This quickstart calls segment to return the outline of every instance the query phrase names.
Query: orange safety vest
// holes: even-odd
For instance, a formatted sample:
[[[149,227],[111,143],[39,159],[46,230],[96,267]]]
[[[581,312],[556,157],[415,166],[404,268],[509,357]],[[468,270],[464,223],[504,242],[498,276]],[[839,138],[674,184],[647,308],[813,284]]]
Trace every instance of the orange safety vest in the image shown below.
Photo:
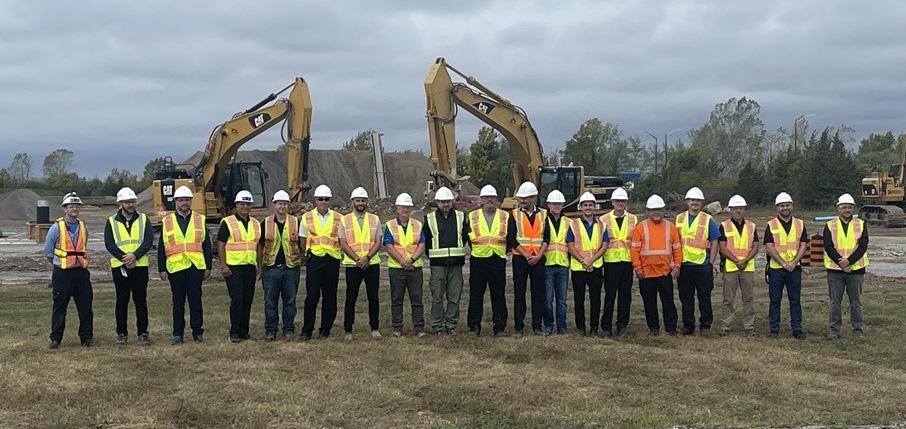
[[[531,255],[539,255],[543,242],[543,232],[546,224],[547,210],[538,208],[535,214],[533,222],[526,213],[519,209],[514,209],[513,214],[514,221],[516,225],[516,239],[522,249]],[[510,251],[514,255],[520,255],[514,248]]]
[[[671,234],[670,233],[670,224],[666,221],[662,221],[665,237],[664,248],[651,248],[651,239],[649,227],[654,222],[643,222],[638,225],[642,228],[643,236],[643,242],[641,245],[640,256],[672,256],[672,250],[680,247],[682,243],[673,243]],[[673,268],[673,261],[671,260],[670,266]]]
[[[193,266],[201,271],[207,269],[203,253],[203,243],[206,237],[205,220],[204,216],[191,212],[190,217],[191,224],[185,232],[191,236],[191,240],[183,234],[176,219],[177,214],[174,212],[163,218],[161,233],[163,237],[166,260],[166,269],[168,273],[175,273]]]
[[[81,267],[88,268],[87,247],[87,230],[83,221],[79,219],[79,228],[75,242],[73,242],[66,227],[66,221],[62,217],[56,220],[59,232],[59,237],[53,252],[59,259],[60,269],[67,269]]]

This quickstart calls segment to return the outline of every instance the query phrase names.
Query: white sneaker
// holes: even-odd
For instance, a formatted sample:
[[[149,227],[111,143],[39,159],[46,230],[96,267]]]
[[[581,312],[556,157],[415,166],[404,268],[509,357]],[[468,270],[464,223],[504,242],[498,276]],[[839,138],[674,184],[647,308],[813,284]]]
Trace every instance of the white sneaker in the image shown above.
[[[401,337],[402,335],[403,334],[399,331],[393,331],[393,336],[396,337]]]
[[[381,333],[377,330],[373,330],[371,333],[371,336],[374,338],[378,338],[382,337]]]
[[[344,340],[349,341],[351,341],[353,338],[353,336],[351,332],[346,332],[344,336]]]
[[[418,338],[422,338],[426,336],[426,333],[424,331],[420,331],[417,335]]]

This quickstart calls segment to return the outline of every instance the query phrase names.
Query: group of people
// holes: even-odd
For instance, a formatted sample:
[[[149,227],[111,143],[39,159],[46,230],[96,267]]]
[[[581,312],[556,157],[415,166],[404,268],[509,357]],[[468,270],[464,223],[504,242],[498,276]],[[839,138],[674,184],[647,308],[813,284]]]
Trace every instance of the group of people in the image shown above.
[[[396,216],[382,224],[377,214],[369,212],[367,191],[360,187],[351,192],[351,212],[345,215],[331,209],[332,190],[324,184],[314,189],[315,208],[297,217],[289,214],[290,195],[281,190],[272,197],[272,214],[259,221],[250,215],[253,194],[242,190],[235,195],[235,214],[222,218],[216,237],[218,267],[229,291],[230,342],[250,340],[249,322],[258,278],[264,289],[264,339],[273,341],[281,331],[284,338],[309,341],[314,337],[317,308],[321,305],[317,339],[331,336],[337,314],[339,271],[345,269],[344,339],[352,340],[360,285],[365,284],[371,337],[380,337],[381,250],[385,250],[390,287],[392,335],[403,335],[405,298],[408,294],[413,335],[452,335],[457,332],[467,255],[469,264],[469,291],[466,324],[470,335],[481,336],[486,291],[490,294],[493,336],[506,336],[508,323],[506,268],[508,254],[512,259],[513,336],[523,337],[528,308],[532,334],[544,336],[567,333],[567,283],[572,279],[575,330],[582,336],[621,336],[629,325],[633,278],[637,278],[649,335],[661,334],[661,315],[667,335],[710,335],[713,319],[711,297],[716,269],[723,273],[723,316],[720,322],[720,334],[730,334],[736,318],[735,296],[742,296],[741,325],[746,335],[754,335],[753,289],[755,282],[755,258],[762,242],[768,262],[766,273],[769,291],[769,334],[779,336],[781,298],[787,291],[792,337],[803,339],[800,260],[806,255],[808,237],[803,220],[793,216],[793,199],[783,191],[775,199],[777,215],[768,222],[760,241],[755,223],[745,217],[746,201],[737,194],[729,200],[730,217],[720,222],[701,209],[705,197],[699,188],[691,188],[685,196],[687,208],[672,221],[665,219],[665,202],[656,194],[647,199],[645,220],[627,211],[628,194],[620,187],[610,195],[614,209],[599,217],[597,199],[588,191],[580,195],[577,218],[564,217],[565,196],[555,189],[546,196],[546,209],[538,206],[538,190],[532,182],[524,182],[515,194],[520,206],[510,211],[500,209],[496,188],[488,184],[480,190],[481,207],[466,214],[454,208],[454,193],[444,186],[435,193],[436,210],[426,214],[423,222],[411,217],[413,198],[404,192],[395,199]],[[185,331],[185,307],[188,300],[190,331],[195,342],[204,342],[202,284],[214,270],[212,241],[208,238],[205,216],[191,210],[193,192],[182,186],[174,194],[175,211],[162,218],[157,254],[159,277],[170,283],[172,298],[172,344],[182,344]],[[119,210],[108,219],[104,234],[116,290],[116,343],[128,343],[127,315],[130,297],[136,308],[136,343],[149,344],[147,298],[149,254],[154,240],[150,219],[135,209],[136,195],[125,187],[117,195]],[[75,300],[80,322],[78,333],[83,346],[93,344],[92,288],[88,268],[87,228],[79,216],[81,200],[72,192],[63,198],[64,215],[50,227],[44,253],[53,265],[53,302],[50,349],[60,348],[69,300]],[[848,295],[853,336],[862,337],[861,287],[867,261],[868,232],[863,220],[853,217],[854,199],[846,193],[836,203],[838,215],[824,226],[824,258],[829,293],[828,340],[840,338],[842,297]],[[301,265],[305,265],[305,294],[300,335],[294,333]],[[423,303],[423,265],[429,262],[430,326],[425,326]],[[674,280],[681,301],[681,328],[674,301]]]

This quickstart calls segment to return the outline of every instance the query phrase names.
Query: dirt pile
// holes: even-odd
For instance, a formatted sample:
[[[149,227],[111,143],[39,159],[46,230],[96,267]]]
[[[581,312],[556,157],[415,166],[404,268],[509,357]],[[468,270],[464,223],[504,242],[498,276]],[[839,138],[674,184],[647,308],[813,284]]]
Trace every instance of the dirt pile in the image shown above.
[[[34,221],[36,217],[36,208],[38,200],[48,200],[28,189],[18,189],[0,194],[0,220],[29,220]],[[62,210],[58,205],[51,201],[46,201],[50,207],[50,216],[51,220],[55,219],[62,216]]]

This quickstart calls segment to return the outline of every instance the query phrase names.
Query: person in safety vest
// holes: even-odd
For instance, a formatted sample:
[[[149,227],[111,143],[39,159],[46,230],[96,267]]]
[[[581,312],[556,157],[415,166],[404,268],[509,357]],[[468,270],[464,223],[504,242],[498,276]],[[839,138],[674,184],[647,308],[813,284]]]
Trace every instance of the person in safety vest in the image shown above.
[[[616,188],[611,195],[613,210],[601,216],[600,221],[604,224],[609,239],[607,249],[603,256],[604,299],[601,326],[603,336],[608,337],[614,334],[620,337],[625,331],[629,322],[633,276],[630,251],[630,237],[635,226],[638,222],[636,215],[627,212],[628,194],[624,188]],[[613,325],[615,301],[616,301],[616,330],[613,332]]]
[[[675,225],[679,231],[682,242],[683,260],[677,285],[682,308],[683,335],[692,335],[695,331],[695,300],[698,298],[700,335],[709,336],[713,317],[711,298],[713,287],[713,272],[719,254],[718,250],[719,228],[717,224],[709,214],[701,211],[704,195],[698,187],[693,187],[686,192],[685,199],[688,210],[677,215]]]
[[[515,194],[520,206],[513,210],[508,222],[507,235],[507,244],[512,254],[512,269],[514,285],[514,319],[515,337],[524,336],[524,322],[526,311],[526,299],[527,281],[531,281],[530,297],[531,301],[531,322],[533,335],[544,335],[542,328],[542,317],[544,305],[545,288],[544,284],[545,264],[544,253],[548,245],[549,237],[546,226],[547,210],[537,207],[537,187],[531,182],[523,182]]]
[[[70,299],[74,300],[78,312],[79,322],[78,335],[83,346],[91,347],[93,339],[93,292],[88,269],[88,232],[85,224],[79,217],[82,202],[76,193],[72,192],[65,195],[61,205],[65,214],[53,223],[47,233],[44,246],[44,255],[53,266],[52,278],[53,298],[49,350],[59,349],[64,334],[66,315]]]
[[[342,264],[345,268],[346,286],[346,293],[344,309],[344,340],[352,340],[352,331],[355,320],[356,304],[361,284],[364,280],[368,302],[369,323],[372,337],[377,338],[381,337],[379,330],[379,314],[380,250],[382,238],[382,228],[378,215],[368,212],[368,193],[364,188],[358,187],[352,191],[350,198],[353,211],[342,216],[342,225],[339,231],[339,240],[343,255]]]
[[[729,333],[736,314],[734,307],[737,290],[740,294],[743,306],[742,313],[742,324],[747,336],[753,336],[755,315],[753,304],[753,295],[755,264],[755,257],[759,250],[759,245],[757,228],[754,222],[745,218],[746,202],[742,196],[735,195],[729,199],[728,207],[732,216],[721,222],[719,244],[723,260],[721,265],[723,273],[723,317],[721,323],[721,336]]]
[[[802,325],[802,313],[800,300],[801,288],[801,272],[800,261],[806,253],[809,239],[803,220],[792,216],[793,200],[788,193],[782,192],[774,199],[778,215],[769,221],[764,231],[764,248],[768,260],[767,273],[769,288],[769,332],[772,337],[779,337],[780,323],[780,304],[784,289],[786,289],[789,302],[790,322],[793,338],[806,339],[806,333]]]
[[[104,236],[105,246],[111,256],[110,263],[116,293],[115,310],[117,344],[126,344],[128,338],[127,319],[130,297],[134,301],[137,333],[136,341],[140,345],[148,345],[150,341],[148,330],[147,288],[149,277],[148,271],[149,259],[147,254],[154,244],[154,232],[150,219],[143,213],[139,213],[135,210],[136,196],[132,188],[124,187],[118,191],[116,198],[120,208],[114,215],[110,216],[105,226]]]
[[[665,330],[669,336],[677,336],[677,313],[673,296],[673,280],[679,277],[681,264],[683,259],[682,244],[677,228],[670,222],[664,219],[664,201],[659,195],[652,195],[646,202],[647,218],[638,224],[631,234],[630,251],[634,271],[639,280],[640,293],[644,306],[646,323],[649,329],[649,336],[659,336],[660,326],[657,303],[660,298]]]
[[[603,256],[608,247],[609,236],[606,225],[598,218],[594,214],[596,203],[595,197],[590,192],[586,192],[581,195],[579,200],[580,216],[572,220],[570,229],[567,233],[566,241],[572,258],[570,264],[574,294],[574,309],[576,328],[580,335],[600,336],[599,328],[601,304],[601,293],[603,282]],[[591,330],[586,330],[585,301],[585,292],[587,288],[590,304],[589,322]]]
[[[229,340],[234,343],[250,339],[249,325],[256,280],[260,275],[257,250],[261,235],[260,221],[249,215],[254,196],[249,191],[241,190],[235,196],[235,213],[221,220],[217,237],[220,262],[220,270],[226,283],[230,299],[229,313],[230,317]]]
[[[298,233],[299,226],[297,217],[288,214],[290,197],[286,191],[280,190],[273,195],[272,201],[273,213],[262,221],[262,232],[258,248],[258,260],[265,297],[264,308],[265,319],[264,328],[266,341],[275,341],[280,318],[277,310],[278,304],[282,299],[282,330],[285,341],[294,338],[294,323],[297,310],[296,299],[300,277],[300,268],[302,256]]]
[[[463,268],[470,230],[464,212],[453,209],[454,194],[446,187],[440,187],[435,194],[436,210],[425,215],[424,230],[426,254],[430,263],[429,286],[432,294],[431,309],[431,328],[435,335],[454,335],[459,320],[461,295],[463,287]]]
[[[413,203],[411,196],[406,193],[402,193],[395,200],[397,216],[384,224],[383,243],[388,254],[388,271],[391,293],[391,322],[394,336],[399,338],[402,334],[403,322],[403,304],[406,292],[408,292],[411,309],[413,331],[419,337],[425,337],[424,326],[422,291],[423,287],[422,258],[425,247],[421,221],[409,217]]]
[[[485,290],[490,289],[493,326],[493,334],[497,337],[506,336],[505,330],[508,316],[505,296],[506,238],[509,213],[498,208],[497,191],[492,185],[486,185],[480,190],[481,208],[472,211],[468,214],[469,230],[469,240],[471,245],[470,262],[470,287],[467,320],[470,336],[480,336]]]
[[[309,341],[314,333],[315,315],[319,301],[323,298],[321,313],[321,322],[318,332],[318,338],[328,338],[336,318],[337,308],[337,292],[340,262],[342,257],[342,251],[339,243],[342,215],[329,207],[332,196],[332,190],[324,184],[317,186],[314,193],[316,208],[303,214],[300,221],[299,234],[301,238],[301,251],[306,257],[306,295],[304,303],[303,322],[299,341]]]
[[[570,220],[562,216],[562,210],[566,201],[564,195],[558,190],[553,190],[548,194],[546,201],[548,212],[546,229],[549,241],[544,253],[545,257],[545,288],[543,317],[544,325],[544,333],[548,335],[552,334],[555,323],[557,335],[566,335],[566,317],[567,305],[566,300],[570,261],[569,251],[567,247],[566,237],[570,227]]]
[[[826,223],[823,231],[824,265],[827,271],[827,279],[829,298],[828,318],[830,327],[826,338],[831,341],[839,339],[842,322],[841,306],[844,293],[848,296],[850,309],[850,319],[853,337],[859,338],[863,337],[861,293],[864,275],[868,262],[867,250],[869,242],[867,224],[861,219],[852,217],[856,202],[850,194],[842,194],[836,202],[837,216]]]

